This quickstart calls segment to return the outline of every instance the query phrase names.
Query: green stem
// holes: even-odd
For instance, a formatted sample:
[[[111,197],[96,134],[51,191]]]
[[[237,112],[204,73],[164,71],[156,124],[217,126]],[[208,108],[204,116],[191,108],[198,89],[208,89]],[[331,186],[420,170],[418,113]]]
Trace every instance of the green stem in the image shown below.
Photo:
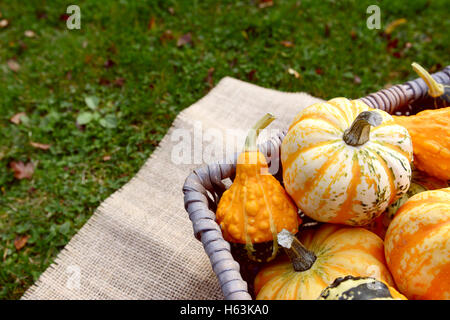
[[[271,123],[275,118],[272,114],[268,113],[258,121],[251,129],[246,139],[244,148],[244,152],[253,151],[257,151],[257,139],[259,135],[259,133]]]
[[[286,253],[289,257],[292,263],[294,270],[298,272],[309,270],[317,259],[316,255],[311,251],[310,251],[292,234],[288,230],[284,229],[277,235],[278,243],[281,247],[283,247]]]
[[[412,67],[417,74],[424,80],[428,87],[428,92],[431,97],[436,98],[442,96],[444,93],[444,87],[443,85],[438,83],[424,68],[417,63],[413,62],[415,63],[412,63]]]
[[[351,126],[351,127],[344,132],[343,139],[346,144],[353,146],[359,146],[364,144],[369,141],[370,137],[370,126],[379,126],[382,122],[382,118],[380,114],[374,111],[363,111],[356,117]]]

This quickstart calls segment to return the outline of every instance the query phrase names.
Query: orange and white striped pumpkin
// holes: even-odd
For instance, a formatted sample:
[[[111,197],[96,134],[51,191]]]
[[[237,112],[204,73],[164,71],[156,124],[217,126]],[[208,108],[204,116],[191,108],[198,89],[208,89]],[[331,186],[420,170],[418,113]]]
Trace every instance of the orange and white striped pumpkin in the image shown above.
[[[408,200],[397,212],[387,231],[385,239],[385,255],[388,266],[400,291],[410,299],[450,299],[450,188],[427,191],[415,195]]]
[[[287,191],[300,209],[307,215],[318,221],[358,226],[367,225],[381,214],[389,205],[408,190],[411,178],[412,144],[409,133],[404,127],[397,125],[389,114],[383,111],[370,108],[361,101],[336,98],[329,101],[312,105],[304,109],[295,117],[281,146],[281,156],[284,184]]]
[[[385,262],[383,241],[375,234],[363,228],[355,228],[329,224],[324,224],[318,228],[303,231],[298,239],[293,239],[303,246],[307,250],[298,249],[293,241],[291,245],[294,255],[298,255],[299,259],[305,258],[303,265],[308,264],[309,269],[296,271],[294,261],[283,258],[268,264],[257,274],[254,283],[256,299],[261,300],[313,300],[318,298],[321,292],[337,278],[349,275],[375,278],[382,281],[390,286],[395,286]],[[305,253],[311,253],[315,254],[315,259],[311,259]]]

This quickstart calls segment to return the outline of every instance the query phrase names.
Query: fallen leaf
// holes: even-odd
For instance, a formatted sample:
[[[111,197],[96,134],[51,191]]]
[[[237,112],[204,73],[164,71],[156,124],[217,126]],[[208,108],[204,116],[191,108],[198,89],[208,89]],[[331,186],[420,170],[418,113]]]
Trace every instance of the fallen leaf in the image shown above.
[[[26,116],[26,113],[25,112],[21,112],[19,113],[18,113],[11,117],[10,120],[12,123],[17,124],[17,125],[21,123],[21,118],[22,116]]]
[[[111,84],[110,80],[107,79],[102,77],[102,78],[99,79],[99,83],[100,85],[107,86]]]
[[[156,26],[155,17],[151,17],[151,18],[148,25],[148,30],[151,30]]]
[[[315,71],[316,74],[321,75],[323,74],[323,70],[320,68],[316,68]]]
[[[181,47],[187,44],[191,44],[192,42],[192,37],[190,32],[186,34],[185,34],[179,38],[178,38],[177,42],[177,46],[180,47]]]
[[[21,161],[17,162],[13,161],[9,163],[11,168],[14,172],[14,177],[19,180],[24,179],[31,179],[32,176],[35,168],[33,163],[29,162],[25,164]]]
[[[251,81],[255,80],[256,79],[255,74],[256,74],[256,70],[254,69],[252,69],[247,75],[248,80]]]
[[[387,45],[387,49],[388,51],[393,48],[397,48],[399,40],[400,39],[396,38],[394,39],[389,41]]]
[[[273,1],[271,0],[260,0],[259,3],[259,8],[264,8],[273,6]]]
[[[120,78],[116,78],[114,82],[114,86],[118,87],[122,87],[124,85],[125,81],[126,80],[122,77],[118,77]]]
[[[52,146],[48,144],[43,144],[35,142],[30,142],[30,145],[34,147],[35,148],[37,148],[43,150],[47,150]]]
[[[103,157],[103,161],[108,161],[112,158],[111,157],[110,155],[106,155],[104,156]]]
[[[205,80],[210,88],[214,87],[213,86],[213,74],[215,70],[215,68],[213,67],[209,68],[208,71],[207,76]]]
[[[174,15],[175,11],[173,7],[169,7],[168,10],[171,15]]]
[[[290,47],[294,47],[294,44],[290,41],[281,41],[280,43],[284,46],[290,48]]]
[[[86,48],[88,45],[88,41],[83,41],[82,46],[84,48]]]
[[[357,38],[357,34],[353,29],[350,34],[350,35],[352,39],[352,40],[356,40]]]
[[[59,20],[62,21],[66,21],[68,20],[70,16],[68,14],[64,13],[65,14],[61,14],[59,17]]]
[[[29,38],[32,38],[36,36],[34,35],[36,35],[34,31],[30,30],[26,30],[24,33],[25,36]]]
[[[160,42],[164,43],[168,40],[170,40],[174,39],[174,38],[173,34],[171,30],[165,30],[163,34],[160,37]]]
[[[289,68],[288,71],[289,74],[294,75],[294,77],[298,79],[299,77],[300,79],[300,74],[295,70],[291,68]]]
[[[354,83],[356,84],[360,84],[361,82],[361,78],[359,76],[355,75],[354,78]]]
[[[20,69],[20,64],[15,61],[16,60],[11,59],[7,61],[7,64],[10,69],[14,72],[18,72]]]
[[[39,19],[46,19],[47,17],[47,16],[46,12],[41,11],[37,11],[36,13],[36,17]]]
[[[15,249],[19,251],[20,250],[25,246],[27,242],[30,237],[29,235],[19,235],[15,238],[14,243]]]
[[[399,19],[395,20],[387,25],[385,29],[384,33],[388,35],[392,33],[397,27],[407,22],[408,21],[404,18]]]
[[[402,53],[400,52],[394,52],[393,55],[394,57],[400,59],[402,57]]]
[[[115,62],[113,60],[109,59],[104,63],[104,67],[108,69],[109,68],[113,67],[115,64]]]
[[[3,20],[0,20],[0,28],[4,28],[8,26],[9,25],[9,21],[5,19],[1,19]]]
[[[330,35],[330,26],[327,22],[327,24],[325,24],[324,34],[326,38],[327,36],[327,39]]]

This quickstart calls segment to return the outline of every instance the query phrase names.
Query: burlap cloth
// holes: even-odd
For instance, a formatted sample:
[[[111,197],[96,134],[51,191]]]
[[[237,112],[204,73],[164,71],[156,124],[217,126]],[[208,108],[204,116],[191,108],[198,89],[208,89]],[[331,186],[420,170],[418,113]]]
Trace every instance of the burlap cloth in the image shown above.
[[[165,137],[134,178],[104,201],[89,220],[60,253],[53,264],[42,274],[38,280],[24,295],[21,299],[223,299],[222,293],[207,256],[200,242],[194,238],[192,225],[184,208],[182,186],[189,172],[200,164],[173,164],[172,149],[179,142],[173,135],[180,127],[191,131],[193,144],[202,144],[202,138],[193,134],[193,127],[201,125],[202,129],[215,128],[225,133],[227,129],[241,129],[246,131],[266,112],[272,113],[278,118],[270,127],[286,128],[296,113],[305,107],[320,100],[304,93],[286,93],[260,87],[228,77],[223,79],[203,98],[179,114]]]

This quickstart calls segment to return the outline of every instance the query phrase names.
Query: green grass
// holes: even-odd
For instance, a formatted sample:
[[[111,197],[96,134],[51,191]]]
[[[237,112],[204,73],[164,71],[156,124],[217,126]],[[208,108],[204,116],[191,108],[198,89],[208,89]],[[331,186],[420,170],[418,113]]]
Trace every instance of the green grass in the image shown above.
[[[390,40],[382,36],[382,30],[369,30],[366,26],[366,8],[377,1],[275,1],[273,6],[261,9],[256,1],[100,1],[3,1],[0,7],[1,19],[9,20],[9,26],[0,30],[0,218],[0,299],[17,299],[35,281],[74,234],[80,229],[100,203],[134,175],[162,138],[179,112],[206,94],[223,76],[231,76],[263,86],[286,91],[304,91],[326,99],[338,96],[359,97],[382,88],[386,84],[400,83],[415,77],[409,65],[415,60],[434,72],[449,63],[449,25],[447,0],[380,1],[382,28],[399,17],[409,21],[395,29]],[[81,7],[81,30],[68,30],[61,16],[69,5],[75,3]],[[36,162],[37,166],[32,179],[16,180],[10,167],[10,161]],[[76,125],[77,116],[85,112],[94,113],[97,117],[82,127]],[[17,112],[26,112],[28,120],[17,125],[8,121]],[[178,48],[176,39],[190,31],[193,42]],[[13,242],[17,236],[30,236],[24,248],[17,250]],[[85,97],[96,97],[99,102],[95,112],[85,103]],[[29,141],[52,144],[48,151],[33,148]],[[9,59],[15,59],[21,67],[17,72],[11,71],[6,64]],[[24,37],[24,30],[33,30],[37,35],[33,38]],[[397,47],[388,50],[388,42],[397,39]],[[288,67],[298,71],[299,79],[287,72]],[[286,48],[280,41],[291,41],[295,46]],[[147,28],[152,17],[155,23],[151,29]],[[123,87],[114,83],[123,77]],[[173,38],[167,37],[167,30],[171,30]],[[212,76],[211,81],[207,81],[209,71]]]

